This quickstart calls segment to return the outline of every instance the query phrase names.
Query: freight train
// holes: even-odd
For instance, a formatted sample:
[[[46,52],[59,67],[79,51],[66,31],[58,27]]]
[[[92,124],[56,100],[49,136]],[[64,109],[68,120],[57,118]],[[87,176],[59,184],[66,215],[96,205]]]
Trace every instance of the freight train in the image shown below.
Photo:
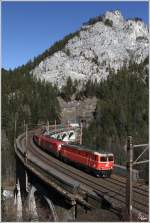
[[[79,168],[81,168],[85,170],[86,171],[90,172],[94,175],[98,177],[101,176],[106,177],[110,177],[113,169],[114,163],[114,156],[112,153],[108,153],[104,152],[102,153],[84,149],[74,145],[70,145],[63,141],[56,139],[52,138],[51,136],[45,135],[34,135],[33,138],[35,144],[44,150],[63,161],[64,162],[72,164]]]

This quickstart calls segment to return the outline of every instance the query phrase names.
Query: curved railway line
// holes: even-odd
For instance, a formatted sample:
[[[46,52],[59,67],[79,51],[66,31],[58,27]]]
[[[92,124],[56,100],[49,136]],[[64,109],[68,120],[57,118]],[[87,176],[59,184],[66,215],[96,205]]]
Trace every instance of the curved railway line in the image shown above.
[[[62,162],[48,154],[35,145],[32,139],[33,134],[35,134],[35,131],[30,131],[30,133],[28,139],[28,152],[37,157],[43,162],[54,168],[54,169],[67,176],[74,179],[79,182],[82,187],[84,187],[88,190],[92,190],[98,194],[99,192],[103,194],[104,196],[109,197],[116,207],[124,207],[125,203],[126,179],[122,177],[117,176],[113,174],[111,178],[97,178],[87,173],[75,168],[74,167]],[[145,188],[140,188],[139,185],[134,184],[133,187],[133,209],[144,213],[148,215],[148,205],[149,201],[148,196],[148,186],[145,186]],[[24,136],[22,136],[19,141],[20,145],[23,147],[25,147],[26,140]],[[37,132],[40,131],[39,129]]]

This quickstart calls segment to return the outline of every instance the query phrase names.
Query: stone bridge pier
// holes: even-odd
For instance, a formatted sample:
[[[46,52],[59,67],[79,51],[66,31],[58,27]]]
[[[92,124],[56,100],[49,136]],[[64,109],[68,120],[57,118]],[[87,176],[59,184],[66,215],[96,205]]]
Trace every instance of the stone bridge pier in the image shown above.
[[[46,185],[38,178],[28,170],[26,168],[18,158],[16,158],[16,187],[14,193],[15,199],[15,203],[17,207],[17,221],[74,221],[76,216],[76,209],[75,205],[71,206],[72,205],[68,204],[64,197],[60,194],[54,189]]]
[[[41,187],[42,186],[35,184],[37,185],[30,185],[30,189],[26,200],[26,211],[28,211],[29,219],[27,220],[31,221],[35,220],[42,221],[71,221],[75,220],[75,208],[76,207],[65,204],[65,200],[63,198],[58,200],[57,194],[55,200],[54,197],[55,192],[52,196],[51,196],[46,193],[45,192],[45,188]]]

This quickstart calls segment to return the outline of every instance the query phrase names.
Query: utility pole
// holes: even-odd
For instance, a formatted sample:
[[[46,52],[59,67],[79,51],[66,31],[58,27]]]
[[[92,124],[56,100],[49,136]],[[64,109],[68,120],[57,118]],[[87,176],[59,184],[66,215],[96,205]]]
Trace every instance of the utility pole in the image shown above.
[[[68,130],[70,126],[70,121],[68,119]]]
[[[26,129],[25,119],[23,123],[24,129],[24,131],[25,133]]]
[[[56,124],[57,124],[55,119],[55,132],[56,130]]]
[[[128,217],[127,215],[129,221],[132,221],[132,207],[133,209],[132,203],[133,195],[132,188],[133,184],[132,186],[132,180],[133,176],[132,178],[133,173],[132,168],[133,170],[133,140],[132,136],[128,136],[127,143],[127,174],[126,191],[126,205],[127,213]]]
[[[81,120],[80,124],[81,126],[80,139],[80,145],[82,145],[82,141],[83,131],[83,124]]]
[[[25,158],[25,162],[27,162],[27,158],[28,148],[28,125],[26,123],[26,145]]]
[[[148,158],[147,160],[138,161],[143,155],[148,149],[149,151],[149,146],[150,145],[146,144],[133,145],[133,140],[132,136],[128,136],[127,143],[127,173],[126,190],[126,203],[127,217],[127,221],[132,221],[133,207],[133,190],[132,192],[133,184],[133,166],[136,165],[144,163],[148,163],[149,162]],[[133,149],[140,148],[142,147],[146,147],[145,148],[141,154],[139,155],[135,161],[133,161]]]
[[[47,121],[47,129],[49,135],[49,121]]]
[[[15,119],[14,134],[14,144],[16,141],[16,136],[17,124],[17,120]]]

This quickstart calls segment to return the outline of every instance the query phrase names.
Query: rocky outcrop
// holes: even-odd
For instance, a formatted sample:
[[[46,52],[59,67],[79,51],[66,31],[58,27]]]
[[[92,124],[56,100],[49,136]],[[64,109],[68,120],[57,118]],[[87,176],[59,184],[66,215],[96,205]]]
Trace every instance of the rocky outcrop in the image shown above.
[[[97,101],[96,97],[90,98],[86,98],[85,100],[79,101],[73,100],[69,102],[65,102],[62,98],[59,97],[58,99],[60,104],[61,110],[61,123],[68,123],[66,122],[73,123],[80,123],[82,120],[86,125],[87,126],[93,119],[93,114],[96,108],[96,105]]]
[[[148,55],[148,47],[149,43],[148,36],[148,29],[145,25],[140,19],[134,20],[130,20],[126,21],[118,10],[112,12],[108,12],[102,17],[102,21],[99,21],[91,25],[83,25],[77,35],[68,41],[63,50],[56,52],[51,56],[48,57],[44,60],[32,71],[34,76],[43,80],[44,79],[52,83],[56,83],[60,88],[65,82],[69,75],[73,80],[76,79],[83,81],[87,81],[88,79],[100,81],[108,77],[110,68],[112,68],[116,71],[121,68],[124,64],[128,64],[130,60],[134,61],[138,63],[142,62]]]

